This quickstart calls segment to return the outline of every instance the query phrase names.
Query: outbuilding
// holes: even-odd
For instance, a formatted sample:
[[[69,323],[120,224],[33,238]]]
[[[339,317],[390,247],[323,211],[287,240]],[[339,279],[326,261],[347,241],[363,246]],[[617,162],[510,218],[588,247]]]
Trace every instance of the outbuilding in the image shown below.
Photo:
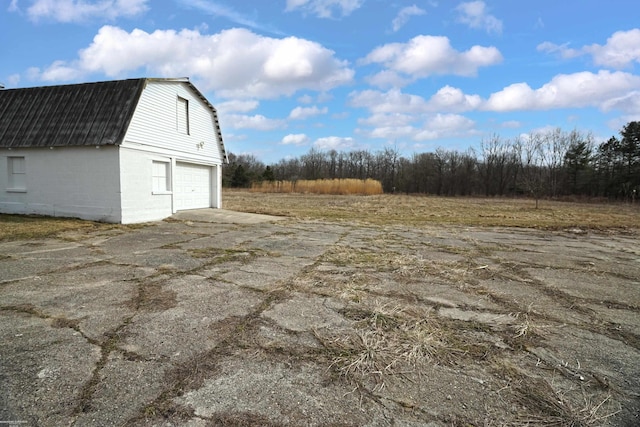
[[[221,167],[227,158],[216,110],[199,90],[186,78],[141,78],[90,83],[0,90],[0,213],[35,214],[70,217],[125,224],[161,220],[180,210],[204,208],[221,208]]]

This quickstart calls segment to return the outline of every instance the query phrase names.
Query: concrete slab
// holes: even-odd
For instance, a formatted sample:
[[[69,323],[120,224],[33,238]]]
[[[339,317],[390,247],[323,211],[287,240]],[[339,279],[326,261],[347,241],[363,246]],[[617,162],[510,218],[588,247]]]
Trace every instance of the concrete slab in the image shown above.
[[[170,219],[181,221],[205,222],[218,223],[245,224],[254,224],[284,220],[287,217],[282,217],[267,215],[239,212],[222,209],[195,209],[189,210],[181,211],[173,215]]]
[[[346,425],[381,426],[512,425],[536,417],[547,408],[553,408],[540,422],[571,422],[577,415],[592,414],[585,424],[636,425],[640,411],[640,354],[637,237],[614,233],[582,237],[560,233],[516,230],[464,229],[457,227],[362,226],[357,223],[327,223],[209,209],[181,212],[172,219],[138,227],[68,232],[56,238],[0,242],[0,421],[25,421],[30,425],[125,425],[134,427],[228,425]]]

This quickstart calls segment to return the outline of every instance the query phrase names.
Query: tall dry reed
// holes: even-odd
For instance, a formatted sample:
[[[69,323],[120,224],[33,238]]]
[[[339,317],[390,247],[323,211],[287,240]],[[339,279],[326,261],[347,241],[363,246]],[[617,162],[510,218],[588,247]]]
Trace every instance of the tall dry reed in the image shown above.
[[[251,192],[276,193],[297,193],[320,194],[351,195],[375,195],[383,193],[382,185],[379,181],[371,179],[362,180],[354,179],[324,179],[320,180],[277,181],[264,181],[260,183],[254,183],[251,188]]]

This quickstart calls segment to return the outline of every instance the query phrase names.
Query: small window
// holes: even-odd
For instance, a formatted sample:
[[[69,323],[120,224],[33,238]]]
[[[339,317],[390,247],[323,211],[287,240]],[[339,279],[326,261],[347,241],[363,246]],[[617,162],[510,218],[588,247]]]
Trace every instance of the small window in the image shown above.
[[[26,165],[24,157],[8,157],[8,182],[9,190],[22,191],[26,191]]]
[[[152,189],[153,193],[166,193],[170,191],[170,185],[169,162],[159,161],[152,161]]]
[[[189,109],[188,100],[180,97],[177,97],[177,128],[178,132],[184,134],[189,135]]]

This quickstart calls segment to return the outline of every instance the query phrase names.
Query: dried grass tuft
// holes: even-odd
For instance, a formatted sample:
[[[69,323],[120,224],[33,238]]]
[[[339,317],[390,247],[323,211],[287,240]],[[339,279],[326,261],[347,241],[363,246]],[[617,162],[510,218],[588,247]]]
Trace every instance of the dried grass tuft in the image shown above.
[[[333,355],[332,365],[340,374],[352,379],[373,378],[377,383],[376,387],[383,388],[385,376],[418,369],[422,364],[428,362],[444,344],[439,334],[440,329],[426,311],[408,308],[392,304],[385,304],[375,301],[372,306],[366,310],[359,309],[357,315],[358,320],[355,329],[352,333],[336,334],[326,330],[314,331],[316,337]]]

